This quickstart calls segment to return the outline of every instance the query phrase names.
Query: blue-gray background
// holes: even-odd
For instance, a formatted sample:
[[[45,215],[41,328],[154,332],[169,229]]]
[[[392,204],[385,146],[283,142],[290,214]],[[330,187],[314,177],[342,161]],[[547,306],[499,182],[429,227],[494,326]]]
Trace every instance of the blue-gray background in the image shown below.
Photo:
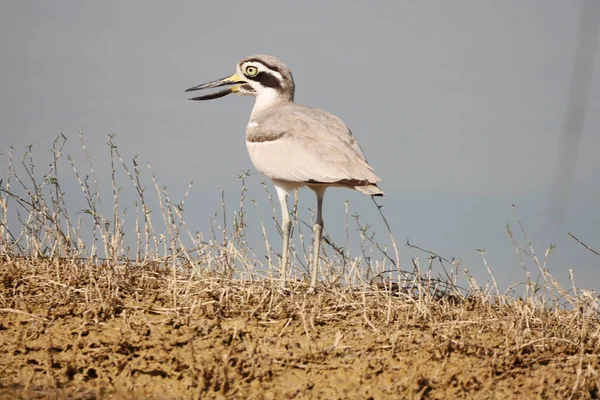
[[[116,142],[127,160],[137,154],[142,165],[150,162],[159,180],[178,199],[192,180],[195,184],[186,207],[188,225],[194,230],[208,231],[208,220],[220,207],[220,189],[225,189],[232,212],[238,200],[240,170],[253,169],[244,143],[244,131],[253,100],[233,97],[201,103],[187,101],[186,87],[232,74],[239,58],[258,53],[272,54],[284,60],[295,74],[296,101],[336,113],[351,127],[380,178],[387,196],[381,201],[400,245],[405,239],[449,257],[462,257],[462,265],[485,281],[486,273],[477,248],[485,248],[490,266],[503,288],[525,276],[504,229],[507,222],[514,224],[510,206],[514,202],[540,256],[551,242],[557,245],[548,265],[553,275],[565,281],[570,267],[581,286],[594,287],[600,283],[599,258],[566,236],[569,230],[592,246],[600,249],[600,160],[600,109],[599,56],[593,52],[593,39],[578,47],[580,25],[599,18],[595,2],[551,0],[474,1],[395,1],[383,2],[317,1],[290,2],[270,1],[220,2],[198,1],[4,1],[0,5],[0,138],[1,162],[6,166],[9,145],[20,155],[30,143],[38,155],[47,160],[52,139],[62,132],[70,139],[66,150],[81,164],[84,160],[77,146],[77,132],[82,129],[102,182],[108,182],[110,171],[105,135],[117,133]],[[368,196],[335,188],[327,193],[325,205],[326,228],[333,237],[344,243],[344,201],[349,198],[351,212],[359,212],[384,241],[385,231]],[[248,198],[256,199],[264,216],[271,213],[260,183],[263,178],[255,171],[248,183]],[[575,98],[575,116],[585,105],[581,134],[564,120]],[[303,190],[300,204],[304,213],[315,205],[312,194]],[[422,253],[401,247],[403,264]],[[66,194],[82,198],[74,180]],[[251,224],[249,231],[261,243],[259,225]],[[582,89],[571,95],[573,84],[583,74]],[[573,78],[572,73],[578,56],[583,64]],[[590,9],[587,22],[581,18],[583,5]],[[556,178],[556,168],[568,172]],[[66,168],[62,169],[66,178],[73,174]]]

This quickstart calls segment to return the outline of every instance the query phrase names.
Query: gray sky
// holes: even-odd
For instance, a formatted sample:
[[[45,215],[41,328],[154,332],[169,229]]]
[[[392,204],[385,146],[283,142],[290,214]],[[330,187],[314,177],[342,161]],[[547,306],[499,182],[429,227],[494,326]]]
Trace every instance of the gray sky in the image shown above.
[[[252,169],[248,197],[258,200],[265,215],[271,213],[259,183],[263,178],[253,169],[245,147],[244,132],[253,100],[231,96],[210,102],[189,102],[185,88],[231,74],[240,58],[260,52],[275,55],[291,66],[297,84],[296,102],[325,109],[341,117],[357,136],[387,195],[381,202],[401,245],[406,239],[444,255],[464,258],[463,266],[484,280],[486,275],[476,248],[486,248],[489,263],[504,287],[525,276],[504,231],[507,222],[513,223],[509,206],[514,202],[540,254],[551,241],[558,245],[548,268],[563,280],[572,267],[578,281],[592,287],[600,284],[599,259],[566,236],[569,230],[593,247],[600,248],[599,178],[600,118],[599,57],[596,53],[587,114],[578,148],[576,166],[564,224],[551,223],[548,210],[570,90],[582,1],[542,0],[490,2],[485,1],[381,1],[377,2],[319,1],[290,2],[270,1],[225,2],[177,1],[4,1],[0,7],[1,92],[0,99],[0,151],[14,145],[19,154],[31,143],[40,155],[47,154],[53,139],[62,132],[69,138],[68,152],[81,162],[77,132],[83,130],[92,155],[104,180],[108,178],[106,135],[114,132],[121,152],[128,159],[137,153],[142,164],[151,163],[160,182],[167,184],[173,197],[180,197],[190,181],[196,182],[187,207],[187,222],[193,229],[207,231],[209,218],[220,209],[220,188],[224,188],[233,208],[238,201],[240,170]],[[386,232],[367,196],[335,188],[325,197],[325,228],[342,242],[345,198],[384,237]],[[303,191],[301,205],[305,209],[315,206],[313,194]],[[401,248],[403,264],[421,253]],[[76,184],[72,195],[80,197]]]

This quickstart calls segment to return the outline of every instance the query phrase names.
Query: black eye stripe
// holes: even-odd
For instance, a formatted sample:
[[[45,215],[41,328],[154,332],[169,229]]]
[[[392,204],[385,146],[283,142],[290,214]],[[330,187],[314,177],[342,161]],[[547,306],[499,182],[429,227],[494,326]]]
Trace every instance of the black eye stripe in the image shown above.
[[[263,71],[262,71],[253,77],[249,78],[253,80],[261,83],[263,86],[273,88],[280,89],[282,88],[281,81],[275,76],[267,72]]]

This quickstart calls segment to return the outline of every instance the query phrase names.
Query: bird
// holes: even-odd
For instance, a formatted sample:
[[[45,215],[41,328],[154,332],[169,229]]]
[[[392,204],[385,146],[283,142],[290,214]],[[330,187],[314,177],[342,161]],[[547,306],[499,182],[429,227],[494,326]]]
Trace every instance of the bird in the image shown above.
[[[340,118],[323,110],[294,103],[295,85],[291,70],[278,58],[268,55],[255,55],[244,58],[239,62],[233,75],[189,88],[186,92],[225,87],[219,91],[188,99],[195,101],[216,99],[232,94],[256,97],[246,129],[246,143],[250,158],[257,170],[269,178],[275,187],[281,210],[283,245],[280,267],[281,289],[286,290],[286,282],[291,222],[288,207],[288,195],[297,188],[308,187],[317,195],[317,214],[313,229],[312,269],[309,292],[314,292],[316,287],[323,228],[323,200],[326,189],[330,187],[343,187],[353,189],[372,196],[383,196],[384,192],[376,185],[381,181],[367,161],[361,148],[351,131]]]

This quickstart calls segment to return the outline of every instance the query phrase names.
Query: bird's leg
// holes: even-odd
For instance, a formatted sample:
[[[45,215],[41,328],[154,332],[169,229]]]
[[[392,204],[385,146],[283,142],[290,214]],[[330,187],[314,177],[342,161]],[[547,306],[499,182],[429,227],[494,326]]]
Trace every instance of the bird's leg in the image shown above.
[[[287,266],[289,249],[289,240],[291,228],[291,219],[290,219],[287,201],[288,196],[288,192],[283,188],[279,186],[275,185],[282,212],[282,226],[283,242],[282,257],[280,269],[281,284],[281,288],[286,289]]]
[[[309,292],[313,292],[315,289],[317,281],[319,258],[323,228],[322,205],[326,186],[319,187],[313,188],[317,196],[317,218],[313,227],[313,254],[312,267],[311,280]]]

